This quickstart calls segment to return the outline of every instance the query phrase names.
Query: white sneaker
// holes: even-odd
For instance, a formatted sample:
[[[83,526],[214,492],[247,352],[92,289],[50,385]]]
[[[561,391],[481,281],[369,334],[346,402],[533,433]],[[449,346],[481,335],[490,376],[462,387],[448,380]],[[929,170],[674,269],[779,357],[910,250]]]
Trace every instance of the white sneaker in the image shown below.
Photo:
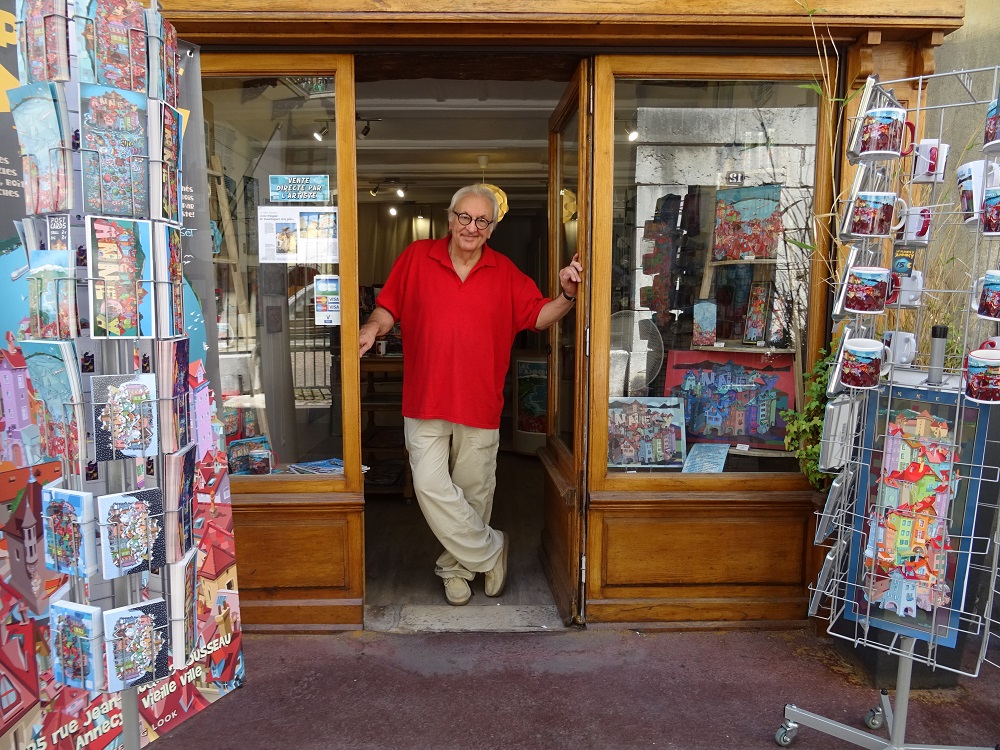
[[[500,596],[503,592],[507,581],[507,570],[509,550],[509,539],[504,532],[498,532],[501,537],[502,546],[500,555],[496,563],[492,569],[485,574],[485,592],[487,596],[494,597]]]
[[[449,604],[455,606],[461,606],[467,604],[471,598],[472,594],[469,584],[465,579],[458,577],[444,578],[445,595]]]

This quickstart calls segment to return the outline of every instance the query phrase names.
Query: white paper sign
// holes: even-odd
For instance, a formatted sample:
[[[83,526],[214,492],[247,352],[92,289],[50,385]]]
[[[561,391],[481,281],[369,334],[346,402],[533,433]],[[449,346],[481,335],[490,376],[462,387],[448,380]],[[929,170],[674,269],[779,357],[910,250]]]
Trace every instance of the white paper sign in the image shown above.
[[[315,207],[305,208],[282,206],[260,206],[258,210],[258,220],[259,254],[261,263],[307,264],[312,263],[339,263],[338,226],[337,207]]]

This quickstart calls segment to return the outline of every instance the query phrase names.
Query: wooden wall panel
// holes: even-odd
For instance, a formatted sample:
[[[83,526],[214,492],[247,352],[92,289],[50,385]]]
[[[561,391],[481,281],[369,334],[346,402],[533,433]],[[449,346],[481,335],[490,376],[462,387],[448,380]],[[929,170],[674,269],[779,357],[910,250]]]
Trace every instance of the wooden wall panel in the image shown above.
[[[588,515],[586,622],[649,623],[757,620],[765,622],[805,620],[811,571],[809,561],[814,506],[811,492],[717,494],[707,493],[593,493]]]
[[[234,495],[233,506],[243,625],[248,632],[256,630],[303,632],[362,627],[364,587],[363,500],[360,495],[336,494]]]

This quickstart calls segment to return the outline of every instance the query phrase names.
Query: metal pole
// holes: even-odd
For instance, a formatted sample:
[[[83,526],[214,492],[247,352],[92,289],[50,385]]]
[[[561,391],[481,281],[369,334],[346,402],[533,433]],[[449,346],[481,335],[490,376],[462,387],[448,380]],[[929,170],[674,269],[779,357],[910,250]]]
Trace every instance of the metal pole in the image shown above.
[[[904,635],[901,639],[902,652],[899,658],[897,673],[895,702],[890,733],[892,747],[902,750],[905,746],[905,732],[912,673],[913,655],[915,648],[915,638]]]

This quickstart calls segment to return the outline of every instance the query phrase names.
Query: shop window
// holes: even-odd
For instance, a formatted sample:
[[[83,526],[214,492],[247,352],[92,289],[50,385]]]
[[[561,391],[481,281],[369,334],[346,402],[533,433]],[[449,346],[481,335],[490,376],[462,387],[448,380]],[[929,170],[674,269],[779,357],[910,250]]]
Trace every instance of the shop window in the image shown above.
[[[338,212],[333,77],[302,78],[207,78],[203,81],[211,227],[215,285],[215,305],[206,305],[216,316],[220,375],[219,409],[233,474],[298,471],[304,463],[343,458],[340,365]]]
[[[610,314],[608,472],[712,472],[798,471],[796,463],[785,450],[783,410],[794,408],[807,328],[818,110],[817,94],[795,82],[673,81],[618,80],[615,85],[614,208]]]

